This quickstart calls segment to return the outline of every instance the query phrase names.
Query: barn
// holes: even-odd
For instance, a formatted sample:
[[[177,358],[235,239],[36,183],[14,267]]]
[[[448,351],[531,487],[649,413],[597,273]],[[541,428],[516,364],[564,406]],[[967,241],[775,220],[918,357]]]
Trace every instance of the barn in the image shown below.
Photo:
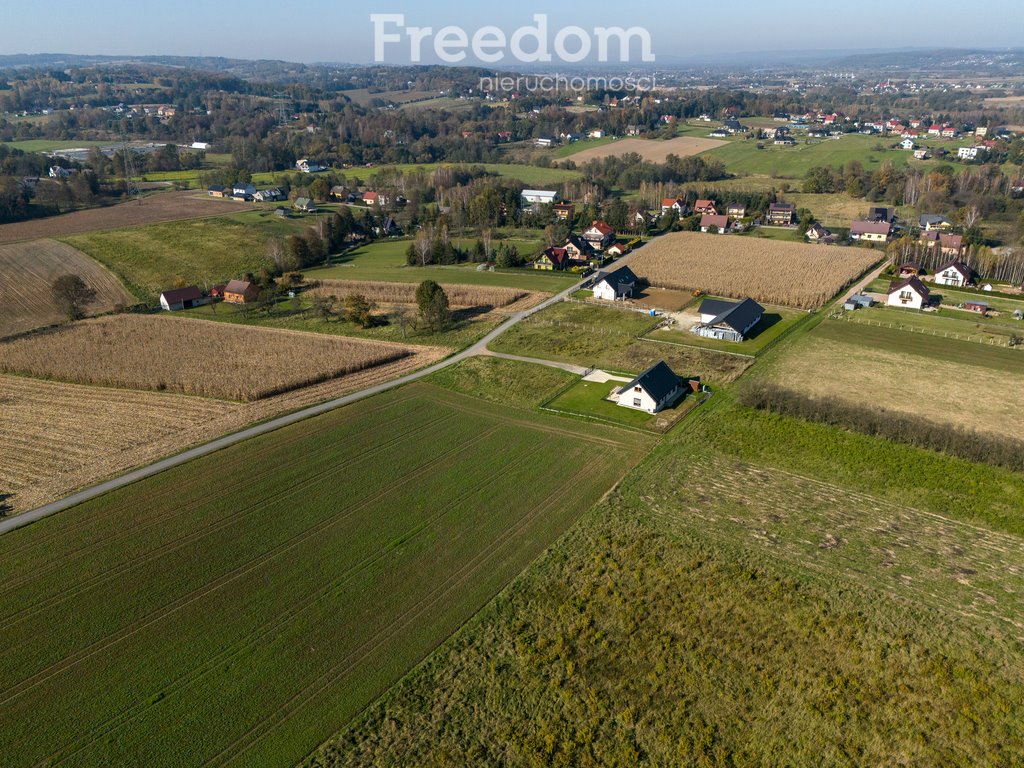
[[[191,308],[203,303],[203,295],[200,289],[195,285],[162,292],[160,296],[160,304],[162,309],[166,311],[177,311]]]

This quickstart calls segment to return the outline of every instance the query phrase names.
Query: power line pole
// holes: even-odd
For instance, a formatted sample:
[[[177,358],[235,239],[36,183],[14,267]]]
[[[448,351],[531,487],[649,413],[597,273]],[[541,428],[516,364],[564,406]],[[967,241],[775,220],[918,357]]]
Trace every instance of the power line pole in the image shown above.
[[[137,201],[140,206],[142,202],[141,191],[134,178],[136,174],[133,156],[135,152],[129,147],[124,118],[119,123],[121,143],[124,167],[126,194],[129,200],[134,197]]]

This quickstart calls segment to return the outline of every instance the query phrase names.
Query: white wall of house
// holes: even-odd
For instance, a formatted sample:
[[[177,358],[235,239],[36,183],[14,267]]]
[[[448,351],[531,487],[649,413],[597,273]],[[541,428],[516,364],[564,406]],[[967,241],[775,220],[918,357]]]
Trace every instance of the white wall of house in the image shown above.
[[[888,295],[888,306],[916,309],[921,309],[924,305],[923,296],[911,287],[907,286]]]
[[[624,407],[647,412],[652,414],[656,413],[676,400],[681,390],[679,385],[663,400],[658,403],[643,387],[635,386],[621,391],[618,396],[618,405]]]
[[[608,281],[603,280],[594,286],[593,291],[594,297],[601,300],[614,301],[617,297],[615,289]]]
[[[964,276],[958,269],[948,268],[935,275],[935,283],[948,286],[962,286],[967,282]]]

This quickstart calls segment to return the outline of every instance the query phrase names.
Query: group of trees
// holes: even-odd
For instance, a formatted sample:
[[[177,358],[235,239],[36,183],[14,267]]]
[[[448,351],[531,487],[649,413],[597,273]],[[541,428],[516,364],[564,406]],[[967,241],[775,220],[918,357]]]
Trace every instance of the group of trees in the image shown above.
[[[435,226],[428,225],[421,227],[408,247],[406,254],[407,264],[411,266],[424,266],[440,264],[453,264],[466,261],[468,257],[467,253],[455,245],[451,239],[446,225]]]

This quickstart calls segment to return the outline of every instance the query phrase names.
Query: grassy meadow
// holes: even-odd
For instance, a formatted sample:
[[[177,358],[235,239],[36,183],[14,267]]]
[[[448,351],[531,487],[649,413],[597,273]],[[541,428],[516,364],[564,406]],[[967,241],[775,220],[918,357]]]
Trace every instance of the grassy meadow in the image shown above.
[[[8,766],[33,765],[287,765],[296,763],[405,674],[484,605],[606,492],[650,445],[639,434],[509,410],[422,383],[255,438],[6,535],[0,539],[0,637],[10,658],[0,671],[1,751]]]

